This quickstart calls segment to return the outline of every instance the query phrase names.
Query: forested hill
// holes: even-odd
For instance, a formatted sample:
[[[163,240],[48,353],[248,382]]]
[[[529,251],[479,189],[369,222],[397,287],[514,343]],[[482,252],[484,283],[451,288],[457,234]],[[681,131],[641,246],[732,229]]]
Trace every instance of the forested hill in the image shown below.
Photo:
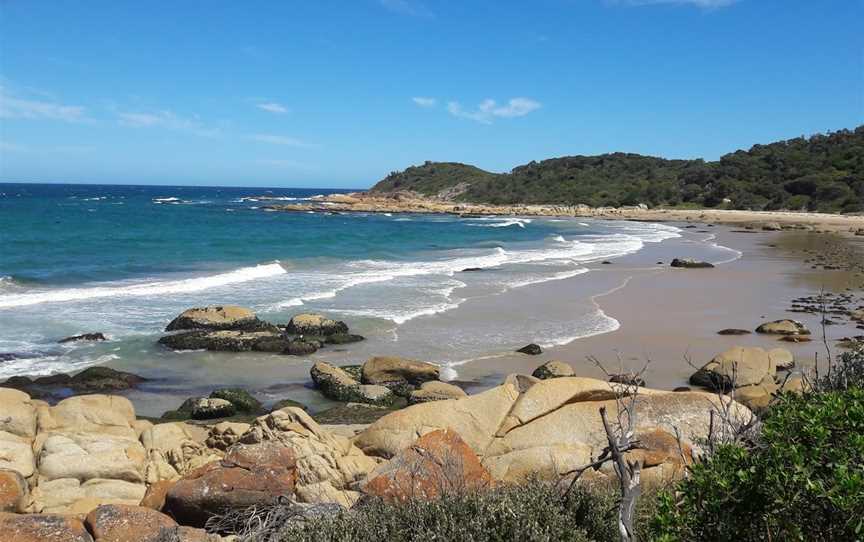
[[[494,174],[466,164],[429,162],[390,174],[371,189],[374,194],[407,191],[459,201],[501,204],[523,203],[604,206],[623,206],[643,203],[653,206],[723,207],[737,209],[768,210],[784,209],[850,213],[864,211],[864,125],[855,129],[755,146],[748,151],[739,150],[711,163],[701,160],[675,160],[625,153],[554,158],[517,167],[509,173]]]

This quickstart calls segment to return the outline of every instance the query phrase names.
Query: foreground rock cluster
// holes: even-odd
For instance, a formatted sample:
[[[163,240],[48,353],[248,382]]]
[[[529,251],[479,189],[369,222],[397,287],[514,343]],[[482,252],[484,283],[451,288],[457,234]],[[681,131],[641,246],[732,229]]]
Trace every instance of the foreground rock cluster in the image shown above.
[[[623,386],[598,380],[570,376],[542,379],[514,374],[497,387],[473,396],[438,397],[388,414],[355,434],[320,425],[302,409],[287,407],[256,418],[250,423],[222,422],[207,426],[176,422],[154,424],[136,418],[133,406],[126,398],[101,394],[72,397],[51,406],[16,389],[0,390],[0,533],[14,533],[12,540],[82,541],[155,540],[169,531],[181,540],[216,540],[200,529],[212,518],[232,509],[271,503],[280,498],[300,503],[334,503],[337,507],[350,507],[365,494],[395,501],[431,497],[454,491],[478,491],[496,484],[518,483],[531,474],[553,480],[596,458],[606,444],[598,409],[604,406],[614,415]],[[679,476],[685,463],[707,434],[711,409],[726,403],[742,419],[751,415],[747,407],[707,392],[676,393],[640,388],[637,403],[641,448],[628,453],[644,463],[643,479],[650,485]],[[360,369],[358,378],[396,394],[447,395],[450,386],[437,380],[437,372],[422,363],[375,357]],[[615,475],[603,469],[592,477],[605,481]],[[673,434],[676,429],[681,433],[681,444]]]

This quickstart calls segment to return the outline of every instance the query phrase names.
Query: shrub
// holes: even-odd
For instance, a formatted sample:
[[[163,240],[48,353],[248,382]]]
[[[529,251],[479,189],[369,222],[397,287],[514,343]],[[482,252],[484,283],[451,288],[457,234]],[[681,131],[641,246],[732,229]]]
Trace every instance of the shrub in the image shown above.
[[[843,391],[829,391],[802,396],[783,394],[767,415],[759,442],[749,448],[729,445],[721,446],[705,463],[694,465],[690,478],[679,483],[676,492],[665,492],[660,499],[658,512],[652,522],[653,538],[659,540],[858,540],[864,537],[864,390],[856,387]]]
[[[619,541],[616,520],[617,508],[614,493],[577,487],[564,499],[560,490],[553,485],[537,482],[530,482],[519,486],[502,487],[480,493],[465,495],[448,495],[436,501],[414,501],[390,505],[377,499],[364,502],[347,511],[333,515],[314,516],[303,521],[275,522],[258,517],[235,529],[246,542],[358,542],[459,541],[488,542],[521,541],[552,542]],[[641,499],[640,517],[647,518],[654,499],[648,494]],[[647,526],[647,519],[639,523]]]

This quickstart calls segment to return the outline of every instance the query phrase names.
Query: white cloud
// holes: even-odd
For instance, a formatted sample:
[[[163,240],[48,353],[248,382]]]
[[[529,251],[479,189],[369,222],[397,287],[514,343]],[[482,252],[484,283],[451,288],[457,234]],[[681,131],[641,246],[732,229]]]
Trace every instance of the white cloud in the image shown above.
[[[0,118],[47,119],[68,122],[84,122],[89,121],[84,107],[66,105],[50,101],[20,98],[7,93],[4,88],[0,85]]]
[[[292,137],[269,134],[253,134],[248,136],[248,138],[259,142],[292,147],[299,148],[312,148],[317,147],[317,145],[311,144]]]
[[[423,3],[418,0],[379,0],[379,3],[388,10],[398,13],[418,17],[430,17],[434,16],[432,12]]]
[[[415,104],[421,107],[428,108],[434,107],[437,103],[437,100],[435,98],[427,97],[413,97],[412,100]]]
[[[664,4],[678,4],[695,6],[706,9],[711,9],[729,6],[741,0],[613,0],[613,3],[635,6],[655,5]]]
[[[219,130],[206,127],[197,117],[189,118],[183,118],[168,110],[162,110],[154,112],[118,112],[117,116],[121,125],[138,128],[162,128],[174,131],[184,132],[203,137],[215,137],[219,134]]]
[[[530,98],[518,97],[510,99],[505,105],[499,105],[494,99],[486,99],[481,102],[475,110],[465,110],[459,102],[452,101],[447,103],[447,109],[450,114],[458,118],[464,118],[487,124],[491,124],[496,118],[512,118],[524,116],[542,107],[542,104]]]
[[[256,104],[256,107],[264,111],[276,114],[285,114],[289,112],[288,108],[281,104],[276,102],[265,102]]]

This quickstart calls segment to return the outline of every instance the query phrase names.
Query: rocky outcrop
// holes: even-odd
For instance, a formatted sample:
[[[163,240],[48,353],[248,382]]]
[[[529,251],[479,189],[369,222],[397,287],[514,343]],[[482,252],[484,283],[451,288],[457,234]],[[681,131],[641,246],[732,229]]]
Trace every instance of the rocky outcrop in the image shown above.
[[[237,306],[226,305],[224,306],[212,306],[188,309],[169,323],[165,330],[166,332],[185,330],[208,330],[213,331],[222,330],[252,331],[267,330],[275,327],[258,319],[254,312],[249,309]]]
[[[252,311],[241,307],[217,306],[187,310],[170,323],[165,331],[181,331],[161,338],[158,343],[175,350],[202,350],[233,352],[262,352],[301,356],[310,355],[326,344],[344,344],[364,340],[362,336],[350,334],[348,327],[344,322],[332,320],[320,315],[308,314],[297,315],[285,326],[278,326],[258,319]]]
[[[244,443],[274,442],[286,447],[292,451],[296,460],[296,496],[302,502],[334,502],[350,507],[359,497],[359,493],[353,489],[356,483],[367,475],[377,464],[376,460],[365,455],[347,438],[324,431],[306,412],[297,408],[286,408],[258,418],[240,441]]]
[[[293,494],[296,477],[296,458],[290,449],[273,442],[263,442],[255,444],[234,446],[221,461],[209,463],[191,472],[176,482],[166,493],[165,509],[183,525],[202,527],[209,518],[229,510],[256,505],[272,504],[278,496]]]
[[[566,377],[575,375],[573,368],[568,364],[560,361],[552,360],[543,364],[533,371],[532,376],[542,380],[553,378]]]
[[[598,408],[605,407],[614,419],[618,406],[616,398],[623,390],[622,386],[590,378],[567,377],[544,380],[528,379],[511,374],[502,385],[479,394],[452,401],[414,405],[381,418],[355,438],[355,443],[368,454],[391,458],[411,445],[417,437],[439,429],[455,430],[479,457],[493,479],[508,482],[518,482],[533,474],[552,480],[598,457],[607,443]],[[636,433],[648,433],[660,430],[670,433],[678,428],[685,444],[695,448],[708,434],[711,410],[730,400],[706,392],[668,392],[641,388],[636,400],[637,416]],[[670,452],[665,454],[670,462],[648,468],[645,475],[663,479],[680,474]],[[752,413],[742,405],[731,401],[732,416],[747,420]]]
[[[85,525],[93,536],[96,542],[160,542],[164,531],[177,527],[177,523],[172,519],[164,514],[146,507],[123,505],[102,505],[93,510],[86,516]]]
[[[802,323],[795,320],[785,319],[762,324],[755,329],[757,333],[781,335],[810,335],[810,330]]]
[[[363,493],[389,501],[426,500],[434,499],[444,495],[453,495],[469,493],[490,487],[492,483],[491,475],[481,463],[475,452],[465,443],[457,433],[447,430],[436,430],[422,436],[407,448],[397,453],[393,458],[377,467],[362,486]]]
[[[422,384],[419,389],[411,391],[408,397],[408,404],[414,404],[432,401],[437,401],[462,398],[467,396],[466,392],[457,386],[443,382],[437,381],[429,381]]]
[[[678,268],[696,269],[703,268],[712,268],[715,266],[709,262],[699,261],[688,258],[678,259],[680,258],[674,258],[671,263],[671,267]]]
[[[204,443],[209,437],[208,431],[202,427],[181,422],[158,424],[144,430],[140,436],[140,440],[146,451],[148,460],[145,467],[145,478],[148,485],[163,480],[174,480],[208,463],[220,460],[224,454],[219,450],[210,448]]]
[[[311,377],[316,387],[326,396],[337,401],[366,403],[385,406],[393,404],[395,397],[392,391],[383,385],[369,384],[362,384],[342,369],[325,362],[316,362],[310,371]]]
[[[330,319],[320,314],[301,314],[293,316],[285,328],[285,331],[290,334],[297,335],[304,335],[324,337],[339,334],[347,334],[349,330],[347,325],[343,322]]]
[[[751,334],[751,331],[743,329],[731,328],[726,328],[728,329],[723,329],[717,332],[719,336],[720,335],[732,336],[745,335]]]

